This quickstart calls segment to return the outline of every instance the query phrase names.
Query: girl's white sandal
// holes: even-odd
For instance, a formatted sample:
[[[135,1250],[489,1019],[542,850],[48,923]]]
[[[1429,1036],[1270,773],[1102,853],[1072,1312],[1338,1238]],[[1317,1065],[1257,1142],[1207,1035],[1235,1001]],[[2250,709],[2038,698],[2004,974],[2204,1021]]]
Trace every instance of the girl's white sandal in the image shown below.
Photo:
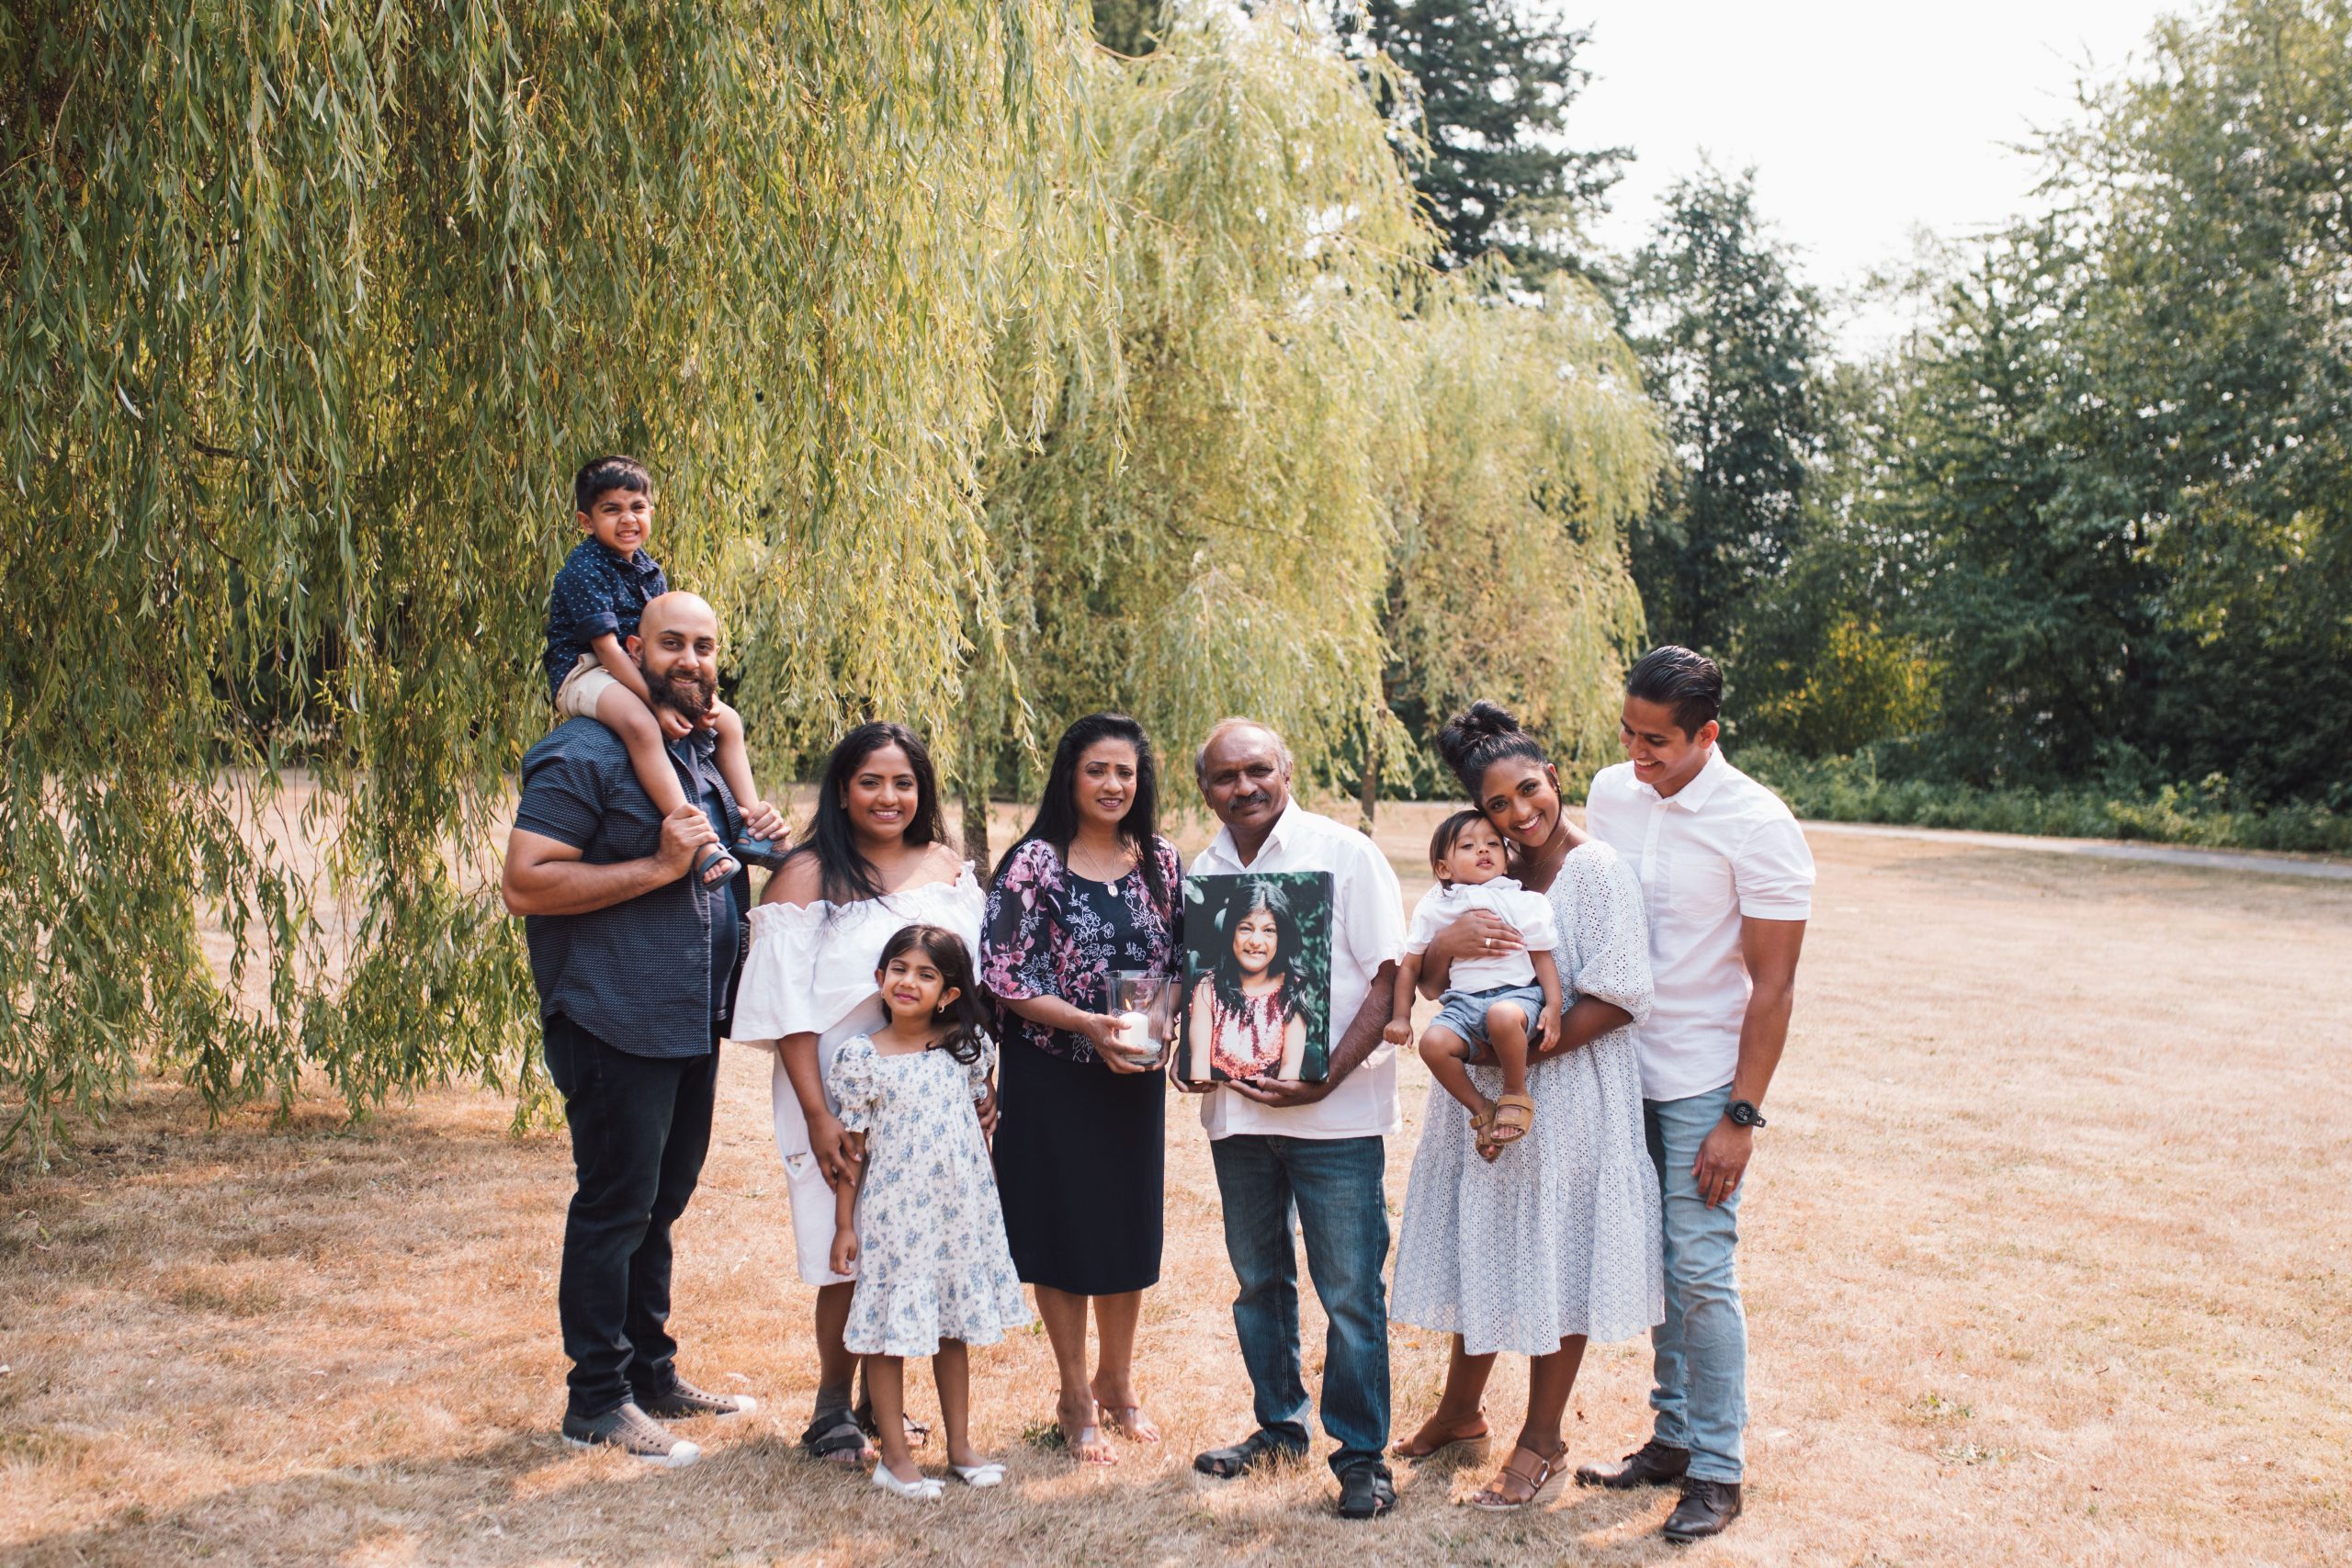
[[[902,1482],[891,1472],[887,1463],[877,1461],[873,1475],[873,1484],[901,1498],[916,1501],[937,1501],[944,1494],[944,1484],[938,1478],[919,1475],[914,1482]]]
[[[950,1465],[956,1475],[967,1484],[976,1488],[988,1488],[1001,1485],[1006,1477],[1003,1463],[993,1461],[986,1461],[974,1466]]]

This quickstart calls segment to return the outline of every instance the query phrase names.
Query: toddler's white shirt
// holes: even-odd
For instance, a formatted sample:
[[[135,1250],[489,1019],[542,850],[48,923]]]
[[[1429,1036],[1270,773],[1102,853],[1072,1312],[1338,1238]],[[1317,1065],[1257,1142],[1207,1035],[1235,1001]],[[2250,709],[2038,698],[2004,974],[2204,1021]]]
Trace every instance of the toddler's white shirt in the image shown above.
[[[1406,944],[1408,953],[1423,954],[1440,930],[1473,909],[1489,910],[1514,927],[1524,940],[1525,949],[1489,958],[1457,959],[1451,966],[1447,988],[1471,992],[1536,983],[1530,952],[1552,952],[1557,940],[1549,899],[1525,889],[1513,878],[1503,874],[1480,885],[1440,885],[1422,897],[1411,916]]]

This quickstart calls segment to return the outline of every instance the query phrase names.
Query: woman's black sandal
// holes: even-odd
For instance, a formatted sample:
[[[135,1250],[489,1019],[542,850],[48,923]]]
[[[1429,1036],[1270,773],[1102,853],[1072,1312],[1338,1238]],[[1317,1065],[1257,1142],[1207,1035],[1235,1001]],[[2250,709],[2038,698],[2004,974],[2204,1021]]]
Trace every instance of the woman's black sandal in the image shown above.
[[[902,1413],[902,1429],[907,1442],[910,1448],[921,1448],[926,1443],[931,1432],[931,1426]],[[859,1404],[853,1412],[854,1419],[865,1435],[878,1442],[879,1437],[871,1402]]]
[[[1261,1428],[1240,1443],[1229,1447],[1207,1450],[1196,1456],[1193,1467],[1201,1473],[1221,1480],[1236,1479],[1270,1463],[1301,1461],[1306,1457],[1306,1448],[1283,1440]]]
[[[865,1434],[849,1412],[838,1410],[822,1413],[811,1421],[799,1439],[802,1450],[810,1459],[848,1467],[860,1463],[870,1455]]]

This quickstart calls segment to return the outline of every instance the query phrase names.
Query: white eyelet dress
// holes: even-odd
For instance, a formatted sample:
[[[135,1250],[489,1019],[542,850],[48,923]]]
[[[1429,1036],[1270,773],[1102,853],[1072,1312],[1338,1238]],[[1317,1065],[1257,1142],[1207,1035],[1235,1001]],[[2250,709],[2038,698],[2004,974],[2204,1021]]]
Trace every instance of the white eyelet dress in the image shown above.
[[[1587,995],[1625,1009],[1634,1021],[1573,1052],[1530,1064],[1527,1088],[1537,1107],[1531,1130],[1490,1164],[1477,1156],[1467,1110],[1432,1082],[1402,1213],[1391,1318],[1464,1337],[1465,1353],[1548,1354],[1572,1334],[1605,1342],[1638,1336],[1664,1318],[1660,1197],[1645,1144],[1635,1032],[1653,1004],[1646,931],[1639,886],[1612,849],[1591,840],[1568,853],[1547,894],[1554,910],[1564,1009]],[[1500,1070],[1487,1064],[1468,1068],[1474,1083],[1489,1100],[1500,1094]]]
[[[828,1267],[833,1230],[832,1197],[812,1154],[806,1120],[776,1046],[784,1037],[803,1032],[817,1033],[819,1075],[829,1079],[834,1060],[847,1041],[882,1027],[887,1021],[873,977],[883,948],[895,932],[910,924],[933,924],[953,931],[965,942],[976,966],[986,896],[968,861],[955,882],[923,885],[878,898],[836,906],[821,901],[804,907],[765,903],[750,910],[750,945],[734,1012],[733,1039],[775,1052],[772,1097],[775,1142],[786,1172],[799,1273],[804,1282],[819,1286],[850,1282]],[[840,1108],[828,1089],[828,1106],[838,1115]]]

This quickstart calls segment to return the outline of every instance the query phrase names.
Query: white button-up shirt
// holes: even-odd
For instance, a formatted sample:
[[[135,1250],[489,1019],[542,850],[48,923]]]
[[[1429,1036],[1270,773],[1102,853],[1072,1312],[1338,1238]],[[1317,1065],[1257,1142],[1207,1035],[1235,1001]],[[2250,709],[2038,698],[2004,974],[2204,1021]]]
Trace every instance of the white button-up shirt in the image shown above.
[[[1405,932],[1401,888],[1385,856],[1368,837],[1291,801],[1250,863],[1242,863],[1228,829],[1223,829],[1188,868],[1197,874],[1229,874],[1249,872],[1329,872],[1334,881],[1329,1010],[1330,1043],[1333,1049],[1358,1015],[1380,967],[1401,957]],[[1202,1122],[1212,1140],[1244,1133],[1319,1139],[1385,1135],[1400,1130],[1395,1048],[1384,1041],[1337,1087],[1314,1104],[1280,1108],[1264,1106],[1222,1087],[1202,1096]]]
[[[1679,1100],[1721,1088],[1735,1077],[1739,1037],[1752,986],[1741,947],[1742,919],[1809,919],[1815,869],[1810,851],[1792,815],[1778,796],[1732,765],[1713,747],[1699,774],[1670,797],[1637,779],[1629,761],[1596,774],[1589,793],[1587,827],[1633,869],[1644,891],[1656,993],[1655,1008],[1637,1035],[1644,1097],[1652,1100]]]

